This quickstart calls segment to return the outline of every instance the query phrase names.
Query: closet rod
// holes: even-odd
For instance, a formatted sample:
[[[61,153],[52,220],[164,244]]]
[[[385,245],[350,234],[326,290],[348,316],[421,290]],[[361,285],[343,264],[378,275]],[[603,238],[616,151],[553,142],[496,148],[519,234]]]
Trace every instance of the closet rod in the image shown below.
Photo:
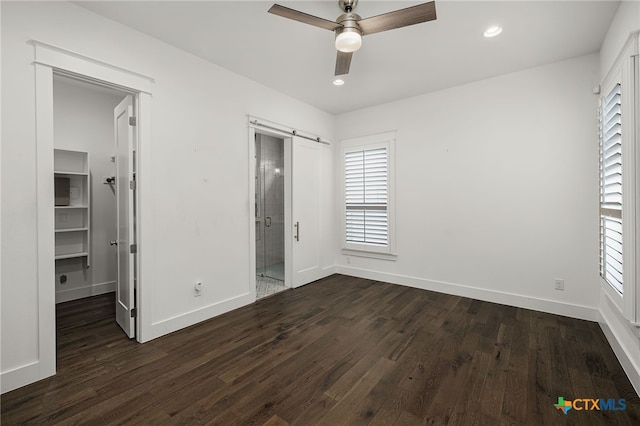
[[[284,133],[299,137],[326,145],[330,145],[330,143],[322,140],[320,137],[314,138],[307,136],[298,134],[295,129],[291,131],[275,127],[260,123],[256,120],[250,120],[250,124],[257,126]]]

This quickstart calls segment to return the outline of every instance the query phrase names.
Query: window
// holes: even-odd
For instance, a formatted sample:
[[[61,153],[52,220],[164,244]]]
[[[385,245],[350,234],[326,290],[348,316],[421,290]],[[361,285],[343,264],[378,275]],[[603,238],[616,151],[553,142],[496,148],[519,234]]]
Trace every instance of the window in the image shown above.
[[[630,37],[617,60],[601,85],[601,94],[599,106],[600,189],[600,274],[603,278],[602,290],[617,305],[624,317],[632,323],[640,325],[640,298],[637,279],[638,251],[637,244],[640,219],[637,176],[640,159],[637,155],[639,127],[637,107],[640,96],[640,75],[637,62],[638,44],[638,34]]]
[[[343,146],[344,206],[344,248],[364,252],[393,254],[395,247],[393,239],[393,221],[392,166],[394,134],[389,132],[384,134],[342,141]]]
[[[346,214],[346,243],[360,243],[381,246],[388,246],[388,215],[387,211],[388,159],[387,147],[350,151],[345,154],[345,192]]]
[[[600,118],[600,274],[618,293],[623,294],[623,278],[622,205],[623,196],[622,187],[622,131],[621,108],[621,86],[619,82],[601,99]]]

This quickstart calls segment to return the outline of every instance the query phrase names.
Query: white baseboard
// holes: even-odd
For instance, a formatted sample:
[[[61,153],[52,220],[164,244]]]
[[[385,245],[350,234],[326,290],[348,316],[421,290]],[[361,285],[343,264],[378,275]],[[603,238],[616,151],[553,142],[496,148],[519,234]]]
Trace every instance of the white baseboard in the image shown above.
[[[144,343],[162,336],[212,318],[222,314],[252,303],[255,301],[255,294],[248,292],[213,304],[202,307],[180,315],[152,322],[150,327],[146,330],[142,329],[139,342]]]
[[[613,351],[638,395],[640,395],[640,366],[634,361],[633,354],[638,354],[639,337],[633,333],[633,329],[624,318],[621,313],[616,313],[616,307],[608,305],[609,299],[605,296],[601,300],[600,318],[599,324]]]
[[[640,370],[636,367],[626,351],[620,343],[615,334],[605,321],[599,323],[599,324],[618,360],[622,366],[637,394],[640,395]]]
[[[336,272],[345,275],[397,284],[427,290],[512,306],[593,321],[599,321],[599,312],[597,308],[520,295],[458,284],[431,280],[416,277],[373,271],[351,267],[337,266]]]
[[[255,302],[255,293],[250,292],[197,309],[184,314],[154,322],[151,325],[147,330],[141,330],[140,343],[144,343],[170,333],[212,318],[230,311],[250,304]],[[327,277],[336,273],[336,269],[334,265],[322,268],[322,275],[320,279]]]
[[[26,385],[33,383],[55,374],[55,369],[51,371],[43,371],[43,366],[41,362],[37,361],[32,362],[27,364],[2,373],[0,376],[0,380],[1,388],[0,393],[4,394],[5,393]]]
[[[332,275],[336,273],[336,265],[329,265],[331,266],[324,267],[322,270],[324,275],[323,278],[325,278]]]
[[[83,298],[89,297],[116,291],[116,282],[114,281],[102,283],[65,290],[56,291],[56,303],[60,303]]]

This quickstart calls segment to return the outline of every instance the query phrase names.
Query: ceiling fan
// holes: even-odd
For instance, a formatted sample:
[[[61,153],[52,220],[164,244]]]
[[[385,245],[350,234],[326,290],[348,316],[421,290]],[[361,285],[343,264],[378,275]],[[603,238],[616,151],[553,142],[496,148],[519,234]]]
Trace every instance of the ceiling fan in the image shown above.
[[[437,19],[434,1],[363,19],[357,14],[353,12],[359,0],[339,0],[339,6],[345,12],[337,18],[335,22],[308,14],[276,4],[271,7],[267,12],[335,32],[335,44],[338,49],[335,70],[335,76],[348,74],[353,53],[361,47],[362,41],[362,36],[412,25]]]

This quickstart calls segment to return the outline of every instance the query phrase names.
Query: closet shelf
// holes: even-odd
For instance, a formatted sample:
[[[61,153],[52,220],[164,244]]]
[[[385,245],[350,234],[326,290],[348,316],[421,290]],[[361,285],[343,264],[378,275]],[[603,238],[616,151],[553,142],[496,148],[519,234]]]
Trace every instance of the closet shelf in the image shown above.
[[[91,253],[91,217],[90,213],[91,207],[89,153],[82,151],[75,151],[55,148],[54,153],[54,224],[55,246],[54,256],[55,260],[82,258],[87,259],[82,268],[89,268]],[[60,205],[55,205],[56,201]]]
[[[88,231],[88,228],[86,227],[82,227],[78,228],[59,228],[54,231],[57,233],[76,232]]]
[[[88,176],[88,174],[87,172],[83,172],[63,171],[54,171],[54,174],[58,176]]]
[[[74,258],[88,257],[88,253],[86,252],[81,252],[77,253],[73,253],[67,254],[55,255],[55,260],[69,259]]]

